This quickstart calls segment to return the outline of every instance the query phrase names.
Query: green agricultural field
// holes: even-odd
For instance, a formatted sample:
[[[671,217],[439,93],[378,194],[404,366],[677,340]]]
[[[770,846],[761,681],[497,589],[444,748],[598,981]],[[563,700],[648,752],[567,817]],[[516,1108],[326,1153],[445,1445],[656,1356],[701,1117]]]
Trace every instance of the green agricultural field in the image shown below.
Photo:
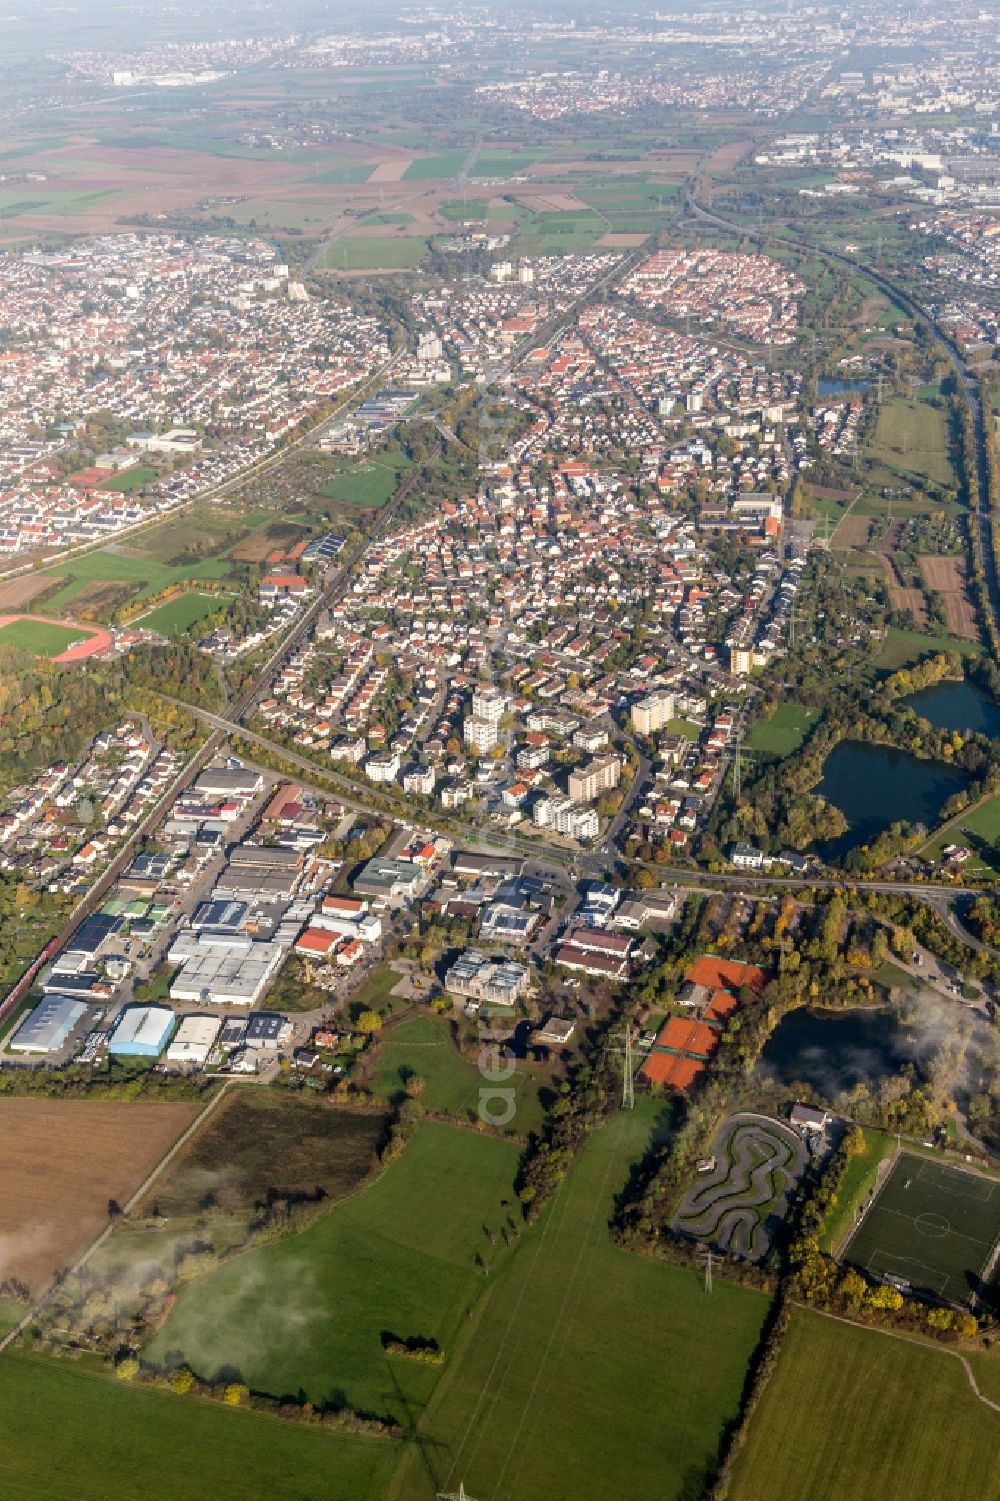
[[[777,1365],[751,1421],[747,1441],[736,1464],[729,1501],[757,1501],[774,1496],[789,1501],[870,1501],[922,1501],[947,1496],[950,1501],[978,1501],[1000,1494],[987,1456],[1000,1446],[1000,1415],[976,1400],[960,1362],[948,1353],[796,1309]]]
[[[592,211],[542,213],[526,222],[524,234],[518,243],[519,252],[526,254],[551,254],[584,252],[591,249],[596,240],[608,232],[609,226],[604,218]]]
[[[448,220],[459,222],[478,220],[484,220],[490,215],[491,201],[484,198],[470,198],[466,200],[459,199],[449,200],[438,205],[437,212],[440,216]]]
[[[134,584],[132,594],[143,599],[160,592],[171,584],[191,579],[225,579],[232,575],[227,562],[209,558],[190,565],[174,567],[158,562],[153,557],[136,557],[106,550],[101,550],[62,562],[46,572],[45,577],[60,578],[64,581],[56,593],[46,601],[46,610],[66,611],[84,591],[94,585],[106,582]]]
[[[144,628],[155,631],[172,638],[184,635],[196,624],[221,609],[227,602],[227,596],[195,592],[190,592],[167,602],[140,618],[139,624]]]
[[[327,249],[321,263],[323,268],[335,271],[380,270],[407,270],[417,267],[426,255],[428,242],[424,236],[359,236],[339,239]]]
[[[120,196],[119,192],[110,189],[104,190],[81,191],[48,189],[46,184],[30,184],[7,190],[0,190],[0,220],[15,218],[25,214],[58,216],[62,217],[87,212],[95,205]]]
[[[497,1116],[504,1109],[504,1101],[494,1096],[484,1097],[483,1091],[497,1087],[481,1073],[475,1061],[460,1054],[452,1040],[450,1023],[446,1018],[423,1014],[392,1028],[381,1042],[369,1087],[377,1096],[391,1100],[405,1092],[408,1080],[415,1075],[425,1080],[420,1102],[432,1113],[451,1115],[465,1122],[476,1122],[481,1102]],[[536,1066],[520,1065],[500,1087],[513,1090],[515,1112],[506,1130],[520,1137],[541,1129],[544,1114],[539,1092],[550,1087],[551,1077]]]
[[[968,656],[977,656],[982,653],[979,643],[943,634],[932,635],[890,626],[882,647],[873,664],[888,674],[904,667],[912,666],[923,658],[940,652],[954,652]]]
[[[543,156],[545,152],[527,149],[519,151],[493,151],[485,150],[481,152],[471,172],[472,179],[497,178],[508,177],[522,174],[526,169]]]
[[[11,1501],[108,1501],[200,1501],[238,1494],[240,1501],[304,1501],[317,1496],[329,1501],[379,1501],[400,1451],[393,1442],[295,1426],[265,1415],[236,1411],[211,1402],[176,1397],[167,1391],[126,1386],[112,1375],[8,1351],[0,1357],[0,1403],[5,1419],[5,1438],[0,1459],[0,1492]]]
[[[457,176],[462,170],[469,155],[469,151],[456,149],[428,157],[414,160],[403,174],[403,181],[429,181],[446,180]]]
[[[774,712],[769,718],[754,725],[750,737],[751,749],[780,758],[788,757],[800,748],[807,734],[820,718],[820,711],[793,701],[787,701],[778,705]]]
[[[932,406],[926,402],[897,398],[886,403],[880,411],[873,443],[868,451],[869,456],[893,468],[920,476],[945,486],[956,488],[958,480],[951,458],[951,445],[947,422],[947,413]]]
[[[679,187],[674,183],[651,182],[644,178],[616,177],[612,179],[594,179],[581,187],[574,184],[575,195],[582,201],[589,204],[612,218],[624,212],[639,213],[659,212],[661,203],[666,207],[679,196]]]
[[[86,633],[74,628],[27,619],[13,621],[0,628],[0,648],[6,647],[25,652],[37,657],[54,658],[85,637]]]
[[[104,491],[133,492],[156,480],[158,475],[156,470],[146,466],[138,465],[115,474],[99,487]]]
[[[377,457],[366,459],[335,476],[317,492],[325,498],[364,508],[380,508],[392,498],[396,490],[399,477],[409,466],[409,461],[402,451],[380,453]]]
[[[309,184],[322,185],[357,185],[368,181],[374,169],[374,163],[358,162],[352,159],[343,158],[340,165],[331,166],[322,172],[306,179]]]
[[[726,1426],[736,1415],[749,1358],[758,1340],[768,1304],[765,1296],[718,1280],[710,1298],[696,1274],[615,1247],[606,1224],[631,1166],[642,1155],[661,1108],[645,1099],[634,1112],[622,1112],[590,1139],[562,1187],[536,1225],[522,1234],[508,1263],[497,1273],[471,1320],[464,1321],[459,1343],[417,1431],[424,1444],[407,1450],[385,1501],[432,1501],[436,1489],[455,1490],[460,1480],[471,1494],[499,1501],[575,1501],[584,1496],[656,1497],[668,1501],[700,1495]]]
[[[329,1210],[299,1234],[243,1254],[183,1289],[167,1322],[145,1352],[156,1361],[178,1351],[195,1372],[210,1377],[234,1367],[253,1388],[278,1394],[303,1389],[312,1399],[329,1400],[342,1393],[349,1406],[377,1413],[392,1413],[404,1422],[425,1404],[440,1375],[440,1367],[385,1357],[381,1333],[434,1339],[450,1353],[485,1285],[480,1259],[496,1270],[509,1254],[501,1232],[516,1215],[513,1182],[520,1150],[515,1144],[435,1122],[423,1122],[406,1145],[403,1156],[365,1190]]]

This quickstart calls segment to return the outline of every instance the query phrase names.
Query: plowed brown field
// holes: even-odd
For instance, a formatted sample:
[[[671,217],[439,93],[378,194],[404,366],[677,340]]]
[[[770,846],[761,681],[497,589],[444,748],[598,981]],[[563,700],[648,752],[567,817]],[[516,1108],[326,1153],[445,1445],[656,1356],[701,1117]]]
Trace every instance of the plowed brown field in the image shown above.
[[[0,1100],[0,1144],[3,1190],[0,1194],[0,1282],[14,1277],[26,1283],[35,1297],[49,1285],[58,1271],[72,1264],[107,1224],[109,1199],[124,1205],[202,1108],[178,1101],[161,1103],[13,1098]]]

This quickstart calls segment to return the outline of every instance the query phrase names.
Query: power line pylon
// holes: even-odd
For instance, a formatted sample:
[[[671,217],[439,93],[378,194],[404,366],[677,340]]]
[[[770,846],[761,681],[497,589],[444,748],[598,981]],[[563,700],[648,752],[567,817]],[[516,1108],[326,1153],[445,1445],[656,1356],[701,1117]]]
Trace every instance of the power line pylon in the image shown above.
[[[742,743],[739,739],[735,742],[733,770],[733,780],[734,802],[738,804],[741,792],[742,763],[744,759],[750,761],[754,759],[753,753],[742,750]]]
[[[440,1491],[436,1493],[436,1501],[475,1501],[464,1489],[464,1484],[460,1482],[459,1488],[458,1492],[446,1492]]]
[[[634,1109],[634,1091],[632,1041],[632,1035],[631,1026],[626,1026],[625,1037],[623,1067],[623,1082],[622,1109]]]
[[[704,1289],[707,1294],[711,1294],[713,1290],[712,1271],[713,1273],[713,1253],[710,1246],[704,1249]]]
[[[623,1034],[624,1040],[622,1046],[610,1050],[623,1054],[623,1071],[621,1109],[634,1109],[635,1102],[634,1095],[634,1066],[632,1029],[630,1023],[625,1023]]]

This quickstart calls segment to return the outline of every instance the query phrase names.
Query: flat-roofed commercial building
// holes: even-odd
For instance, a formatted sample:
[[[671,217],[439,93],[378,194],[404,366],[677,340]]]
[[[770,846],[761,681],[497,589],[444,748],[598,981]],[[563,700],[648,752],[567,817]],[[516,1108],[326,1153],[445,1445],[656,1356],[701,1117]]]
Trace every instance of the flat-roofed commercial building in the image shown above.
[[[222,1026],[221,1019],[213,1016],[190,1016],[183,1019],[166,1052],[166,1060],[170,1062],[203,1065],[206,1061]]]
[[[166,1007],[133,1005],[124,1007],[111,1033],[108,1046],[109,1053],[116,1056],[158,1057],[163,1050],[174,1027],[175,1019],[173,1011]]]
[[[73,1029],[87,1012],[86,1004],[70,996],[55,994],[45,997],[22,1022],[8,1044],[11,1050],[16,1052],[44,1054],[56,1051],[63,1046]]]

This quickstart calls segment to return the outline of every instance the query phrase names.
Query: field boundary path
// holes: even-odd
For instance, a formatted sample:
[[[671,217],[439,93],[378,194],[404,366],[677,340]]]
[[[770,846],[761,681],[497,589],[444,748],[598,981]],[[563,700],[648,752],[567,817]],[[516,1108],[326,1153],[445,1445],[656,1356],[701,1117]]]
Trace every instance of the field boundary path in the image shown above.
[[[107,1240],[116,1227],[116,1221],[111,1221],[68,1269],[34,1301],[17,1325],[0,1340],[0,1354],[16,1340],[51,1299],[56,1291],[68,1277],[75,1275]],[[123,1207],[123,1214],[127,1214],[175,1157],[177,1153],[201,1127],[226,1095],[231,1081],[227,1080],[186,1128],[128,1199]]]
[[[930,1343],[914,1335],[855,1322],[843,1316],[795,1300],[793,1306],[857,1330],[871,1333],[916,1346],[931,1353],[949,1356],[958,1360],[966,1373],[972,1392],[979,1401],[1000,1414],[1000,1403],[984,1395],[979,1388],[974,1372],[966,1356],[961,1352]]]

